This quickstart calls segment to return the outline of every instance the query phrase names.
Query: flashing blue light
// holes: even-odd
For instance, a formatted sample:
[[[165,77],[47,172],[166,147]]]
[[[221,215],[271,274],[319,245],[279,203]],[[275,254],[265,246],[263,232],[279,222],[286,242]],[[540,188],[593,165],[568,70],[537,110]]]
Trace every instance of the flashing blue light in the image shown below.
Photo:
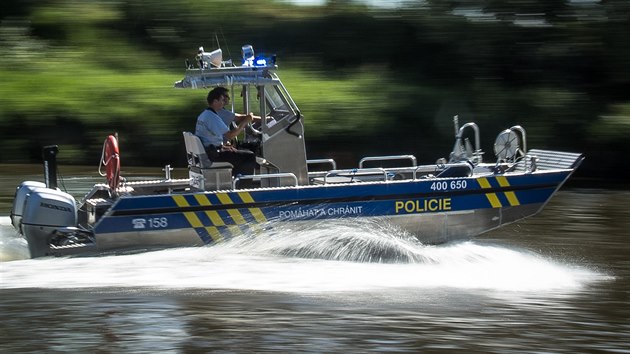
[[[253,49],[250,44],[243,46],[243,66],[252,67],[265,67],[269,65],[275,65],[276,61],[276,56],[274,55],[270,57],[265,57],[261,55],[254,57],[253,54]]]

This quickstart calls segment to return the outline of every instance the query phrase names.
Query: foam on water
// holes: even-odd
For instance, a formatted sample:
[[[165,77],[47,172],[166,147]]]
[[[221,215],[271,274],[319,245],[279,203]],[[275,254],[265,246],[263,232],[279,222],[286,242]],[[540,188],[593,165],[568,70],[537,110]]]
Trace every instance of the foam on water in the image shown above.
[[[0,217],[0,262],[4,262],[29,258],[29,253],[26,240],[23,238],[19,237],[18,233],[14,230],[9,217]],[[0,281],[4,280],[1,277]]]
[[[28,255],[26,244],[12,229],[7,217],[0,219],[2,232],[0,242],[2,261],[0,268],[0,288],[136,288],[145,287],[161,289],[233,289],[313,293],[337,291],[355,291],[403,288],[424,288],[447,287],[522,292],[559,291],[575,291],[592,282],[608,279],[608,276],[582,266],[565,264],[528,251],[472,241],[438,246],[424,246],[407,235],[401,235],[394,230],[374,225],[341,224],[316,227],[302,230],[276,229],[255,237],[242,237],[210,247],[174,249],[128,255],[90,257],[25,259]]]

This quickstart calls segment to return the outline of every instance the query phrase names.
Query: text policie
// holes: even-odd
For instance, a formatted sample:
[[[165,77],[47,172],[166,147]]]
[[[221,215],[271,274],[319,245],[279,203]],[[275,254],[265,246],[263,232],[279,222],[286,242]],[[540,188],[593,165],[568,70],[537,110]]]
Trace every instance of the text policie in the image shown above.
[[[403,213],[416,213],[429,212],[444,211],[451,210],[451,198],[443,198],[439,199],[410,200],[404,201],[395,201],[395,210],[396,214]]]

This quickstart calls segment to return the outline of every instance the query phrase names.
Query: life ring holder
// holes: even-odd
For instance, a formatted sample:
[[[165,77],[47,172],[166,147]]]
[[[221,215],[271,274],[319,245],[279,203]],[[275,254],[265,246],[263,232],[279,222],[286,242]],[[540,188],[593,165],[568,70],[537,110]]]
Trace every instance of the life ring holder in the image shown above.
[[[105,176],[110,188],[115,191],[120,183],[120,157],[117,138],[113,135],[109,135],[105,140],[103,144],[103,149],[98,171],[101,176]],[[102,173],[101,168],[105,165],[105,173]]]

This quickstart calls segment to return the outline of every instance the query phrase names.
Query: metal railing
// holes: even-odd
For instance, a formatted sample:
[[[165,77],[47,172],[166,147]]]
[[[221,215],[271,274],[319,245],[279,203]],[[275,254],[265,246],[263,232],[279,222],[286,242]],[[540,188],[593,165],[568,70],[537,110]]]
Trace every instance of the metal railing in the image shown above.
[[[389,156],[382,156],[366,157],[360,160],[359,165],[359,169],[363,168],[363,166],[364,162],[373,161],[381,161],[404,160],[410,160],[414,168],[417,164],[416,157],[412,155],[391,155]]]
[[[298,180],[295,174],[291,173],[274,173],[270,174],[250,175],[242,175],[235,177],[232,183],[232,188],[235,189],[237,185],[240,180],[254,180],[259,181],[263,179],[280,178],[289,178],[293,179],[294,186],[298,186]]]
[[[357,177],[368,175],[378,175],[383,174],[383,181],[388,181],[388,173],[385,169],[381,168],[369,168],[367,169],[355,169],[333,170],[329,171],[324,177],[324,184],[326,184],[329,177],[339,177],[340,175],[344,175],[340,177],[352,178]]]
[[[337,169],[336,164],[336,162],[332,159],[310,159],[312,160],[307,160],[307,165],[312,164],[322,164],[329,163],[331,166],[333,171]]]

